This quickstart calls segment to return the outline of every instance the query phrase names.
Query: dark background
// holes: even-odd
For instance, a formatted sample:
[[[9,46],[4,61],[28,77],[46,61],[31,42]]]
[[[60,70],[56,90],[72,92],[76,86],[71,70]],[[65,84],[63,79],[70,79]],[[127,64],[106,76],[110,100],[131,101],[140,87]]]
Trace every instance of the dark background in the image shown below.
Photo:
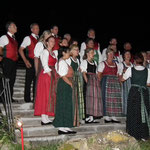
[[[96,32],[96,37],[97,41],[101,43],[101,50],[107,46],[110,38],[115,37],[118,41],[118,49],[121,50],[123,49],[123,43],[127,41],[131,42],[134,51],[138,51],[145,50],[145,51],[150,50],[150,26],[149,8],[147,8],[148,4],[143,3],[139,2],[133,3],[125,1],[126,2],[108,1],[103,2],[93,1],[86,2],[82,4],[76,1],[63,2],[55,1],[51,1],[47,2],[43,1],[32,1],[32,4],[26,1],[22,1],[16,4],[10,2],[5,5],[1,6],[0,12],[0,36],[6,33],[5,26],[6,22],[10,20],[14,21],[18,27],[18,31],[16,35],[17,39],[20,45],[24,37],[30,34],[30,29],[29,27],[31,23],[36,22],[40,25],[40,34],[45,30],[49,29],[52,24],[58,25],[59,29],[59,35],[62,36],[66,33],[70,33],[73,38],[77,38],[80,44],[86,38],[87,30],[90,28],[94,28]]]

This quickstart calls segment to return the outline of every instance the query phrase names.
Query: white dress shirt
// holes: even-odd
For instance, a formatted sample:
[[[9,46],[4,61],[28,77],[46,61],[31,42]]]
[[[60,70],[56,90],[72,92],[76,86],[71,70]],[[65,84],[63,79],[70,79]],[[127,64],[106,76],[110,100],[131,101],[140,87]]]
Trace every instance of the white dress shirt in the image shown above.
[[[8,37],[5,35],[4,35],[0,37],[0,47],[2,47],[2,48],[8,44],[9,42]],[[12,34],[9,32],[6,33],[11,37],[12,37]]]
[[[21,47],[25,48],[31,44],[31,40],[29,36],[27,36],[23,39],[23,43],[22,41],[20,48]],[[33,33],[31,33],[32,36],[37,39],[37,35],[36,35]]]

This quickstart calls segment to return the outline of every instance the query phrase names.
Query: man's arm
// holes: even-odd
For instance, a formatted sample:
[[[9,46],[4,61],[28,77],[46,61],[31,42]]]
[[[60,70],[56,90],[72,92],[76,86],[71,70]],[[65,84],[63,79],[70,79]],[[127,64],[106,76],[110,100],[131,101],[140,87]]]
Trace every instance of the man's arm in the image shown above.
[[[25,56],[24,51],[25,48],[24,47],[20,47],[19,49],[19,53],[23,60],[27,68],[31,68],[32,66]]]

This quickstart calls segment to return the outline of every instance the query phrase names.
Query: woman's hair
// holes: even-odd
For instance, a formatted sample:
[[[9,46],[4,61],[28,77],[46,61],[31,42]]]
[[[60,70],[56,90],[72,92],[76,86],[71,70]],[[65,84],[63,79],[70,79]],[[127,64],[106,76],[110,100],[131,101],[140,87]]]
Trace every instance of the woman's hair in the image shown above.
[[[112,50],[112,45],[109,45],[107,48],[106,52],[106,56],[109,54],[107,53],[114,52],[113,48]]]
[[[72,46],[71,44],[69,48],[70,50],[70,54],[72,57],[72,51],[74,48],[78,48],[79,50],[79,48],[76,44],[72,44]]]
[[[63,56],[63,52],[66,53],[67,53],[68,50],[69,52],[69,47],[68,47],[63,46],[59,48],[58,53],[58,60]]]
[[[135,54],[134,59],[136,63],[136,64],[143,65],[144,59],[144,58],[141,52],[139,52]]]
[[[85,44],[88,44],[90,42],[88,41],[93,41],[94,43],[94,39],[90,38],[88,38],[85,40]]]
[[[48,47],[47,42],[50,41],[48,40],[52,38],[55,39],[54,36],[51,35],[51,36],[46,39],[45,41],[46,43],[45,42],[46,47]]]
[[[95,50],[92,48],[88,48],[84,50],[86,51],[85,52],[83,58],[83,59],[87,59],[87,55],[91,50]]]
[[[49,34],[51,37],[51,33],[50,30],[45,30],[42,34],[39,39],[40,42],[43,42],[46,34]]]
[[[131,55],[131,51],[129,50],[124,50],[122,55],[124,60],[125,60],[125,55],[126,53],[130,53]]]

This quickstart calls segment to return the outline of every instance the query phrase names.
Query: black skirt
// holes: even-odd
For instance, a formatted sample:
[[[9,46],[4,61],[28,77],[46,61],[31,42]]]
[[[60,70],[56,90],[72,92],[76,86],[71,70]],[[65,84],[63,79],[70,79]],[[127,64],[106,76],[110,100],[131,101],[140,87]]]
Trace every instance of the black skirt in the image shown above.
[[[127,104],[127,116],[126,129],[129,134],[134,137],[138,140],[143,139],[141,138],[148,139],[149,137],[149,130],[148,125],[146,120],[146,123],[142,123],[141,110],[141,95],[138,87],[131,87],[130,91],[129,92]],[[149,95],[147,87],[146,89],[142,89],[142,91],[144,98],[144,103],[149,117],[150,113],[150,108]]]

